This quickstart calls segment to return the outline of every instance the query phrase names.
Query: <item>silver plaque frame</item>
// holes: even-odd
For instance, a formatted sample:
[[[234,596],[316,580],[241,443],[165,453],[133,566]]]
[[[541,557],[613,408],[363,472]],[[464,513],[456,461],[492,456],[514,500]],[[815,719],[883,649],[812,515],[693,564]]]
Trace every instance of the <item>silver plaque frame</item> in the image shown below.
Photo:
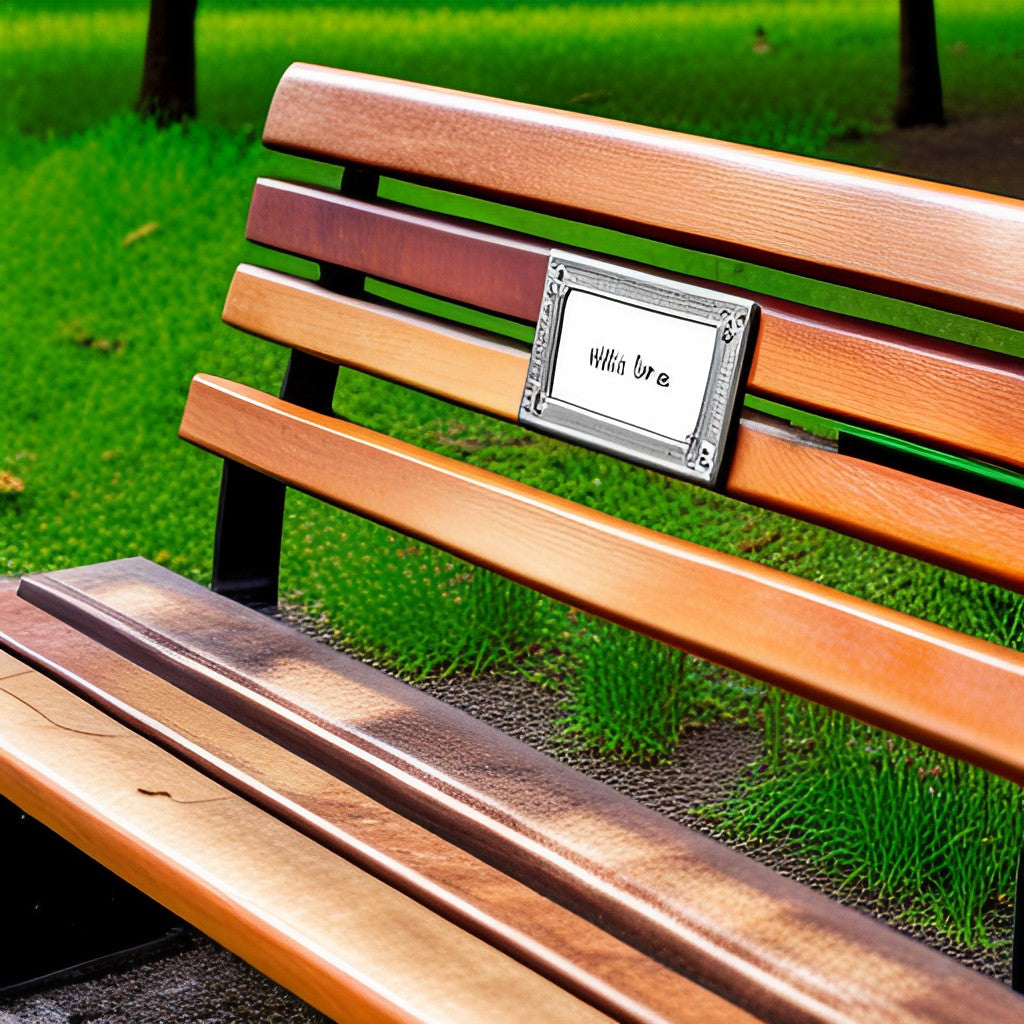
[[[533,429],[710,487],[716,485],[726,460],[752,340],[756,333],[759,308],[754,302],[630,267],[565,252],[552,251],[519,416],[520,422]],[[608,380],[597,371],[621,375],[624,383],[630,379],[632,353],[655,326],[660,337],[675,330],[697,336],[703,348],[702,362],[707,364],[706,380],[688,380],[688,394],[701,396],[680,409],[678,425],[666,426],[665,408],[671,419],[675,414],[667,391],[656,396],[662,403],[662,414],[650,423],[645,412],[621,411],[607,396]],[[568,397],[556,382],[568,302],[575,293],[596,298],[572,299],[573,307],[607,311],[616,324],[628,324],[633,338],[622,340],[622,350],[608,345],[590,347],[589,366],[582,370],[579,316],[573,318],[573,386]],[[636,379],[645,380],[640,371],[646,368],[640,354],[635,357]],[[588,372],[595,383],[593,401],[586,385]],[[671,380],[667,373],[658,375],[658,383]],[[568,379],[570,370],[564,369],[561,379]],[[651,314],[670,320],[652,319]]]

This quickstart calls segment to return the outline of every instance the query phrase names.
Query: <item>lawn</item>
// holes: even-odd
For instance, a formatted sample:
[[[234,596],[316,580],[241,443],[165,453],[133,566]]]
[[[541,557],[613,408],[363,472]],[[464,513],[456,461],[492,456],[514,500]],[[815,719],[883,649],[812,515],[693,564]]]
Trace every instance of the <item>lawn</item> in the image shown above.
[[[263,153],[254,138],[279,74],[292,58],[340,65],[822,156],[836,136],[869,135],[886,121],[894,92],[896,40],[892,3],[803,2],[580,5],[450,3],[444,10],[409,2],[315,5],[202,1],[198,27],[200,120],[186,130],[155,131],[128,112],[138,84],[146,18],[143,3],[7,3],[0,7],[0,75],[3,292],[0,325],[9,383],[0,410],[0,573],[13,574],[140,554],[207,582],[219,467],[174,437],[188,381],[196,370],[235,375],[267,390],[276,390],[284,364],[282,352],[222,327],[219,311],[234,265],[263,257],[241,239],[251,182],[258,173],[302,174],[292,161]],[[523,671],[564,691],[577,741],[599,745],[618,756],[657,758],[671,753],[680,725],[724,715],[768,723],[767,757],[728,804],[708,811],[722,831],[780,841],[852,884],[865,883],[900,901],[906,914],[974,942],[984,942],[993,912],[1005,914],[1012,858],[1024,843],[1020,794],[1008,784],[597,622],[382,530],[294,495],[287,510],[284,592],[328,617],[342,642],[412,678],[436,673]],[[577,450],[345,371],[336,402],[344,415],[598,507],[1024,649],[1024,600],[1016,595]],[[947,105],[961,116],[1018,109],[1024,96],[1020,51],[1024,13],[1016,3],[939,3]],[[653,244],[642,254],[661,265],[724,281],[755,280],[774,293],[864,313],[860,295]],[[883,302],[871,314],[1023,354],[1021,335]],[[622,253],[618,237],[536,217],[530,223],[563,242]],[[771,51],[757,54],[750,43],[762,26]],[[478,203],[475,216],[505,216]]]

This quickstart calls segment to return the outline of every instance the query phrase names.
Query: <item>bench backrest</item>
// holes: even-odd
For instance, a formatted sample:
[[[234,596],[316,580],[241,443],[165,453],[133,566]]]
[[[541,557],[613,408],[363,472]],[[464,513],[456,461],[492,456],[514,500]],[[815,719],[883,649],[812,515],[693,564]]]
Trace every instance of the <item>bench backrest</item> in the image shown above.
[[[538,320],[552,245],[548,239],[382,198],[415,192],[386,182],[410,182],[758,264],[1011,327],[1024,327],[1024,203],[641,127],[340,71],[296,64],[281,80],[263,136],[269,146],[346,167],[338,190],[261,179],[256,186],[247,231],[249,239],[320,263],[319,283],[243,264],[232,283],[225,310],[228,323],[293,349],[280,398],[201,374],[192,384],[181,436],[226,458],[215,559],[214,588],[246,600],[275,601],[284,484],[304,490],[611,620],[1024,782],[1024,656],[738,557],[670,537],[338,419],[330,413],[338,364],[355,368],[507,420],[518,419],[530,355],[528,344],[431,314],[398,307],[365,289],[367,276],[530,326]],[[746,395],[844,424],[837,441],[813,437],[775,418],[744,409],[718,488],[735,498],[813,521],[1021,592],[1024,588],[1024,359],[817,309],[730,286],[720,291],[756,301],[761,313]]]

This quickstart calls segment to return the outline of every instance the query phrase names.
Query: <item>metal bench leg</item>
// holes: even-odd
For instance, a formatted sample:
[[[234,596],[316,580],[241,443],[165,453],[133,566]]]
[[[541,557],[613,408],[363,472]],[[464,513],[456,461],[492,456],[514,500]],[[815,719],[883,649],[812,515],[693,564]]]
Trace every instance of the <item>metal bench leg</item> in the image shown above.
[[[1012,949],[1011,986],[1017,992],[1024,993],[1024,848],[1019,855],[1014,901],[1014,909],[1012,939],[1013,944]]]
[[[285,500],[285,484],[226,458],[223,469],[215,539],[212,590],[248,605],[277,605],[279,570]],[[296,350],[291,357],[279,396],[285,400],[321,412],[330,413],[339,367]]]
[[[276,605],[278,600],[279,572],[286,485],[226,458],[223,469],[215,537],[211,588],[216,592],[248,605]],[[281,399],[314,411],[331,414],[339,367],[321,358],[293,349],[280,392]],[[326,264],[322,269],[320,285],[343,294],[356,295],[362,294],[365,275]],[[371,199],[377,192],[380,175],[357,168],[344,171],[340,193],[360,199]]]
[[[225,459],[223,468],[215,538],[212,585],[214,591],[248,605],[276,605],[278,597],[278,579],[285,495],[285,485],[241,464]]]

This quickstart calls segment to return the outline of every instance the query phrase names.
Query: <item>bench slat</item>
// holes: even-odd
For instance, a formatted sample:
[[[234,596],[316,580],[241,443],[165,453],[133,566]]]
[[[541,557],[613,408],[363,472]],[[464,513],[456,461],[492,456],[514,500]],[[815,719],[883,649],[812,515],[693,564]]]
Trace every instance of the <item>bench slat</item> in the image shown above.
[[[725,289],[762,305],[761,327],[749,384],[753,393],[883,431],[894,430],[916,440],[1024,469],[1024,446],[1019,425],[1024,421],[1024,366],[1019,360],[833,314],[739,289]],[[260,178],[254,191],[247,232],[250,240],[325,263],[338,264],[415,289],[531,323],[537,321],[550,245],[527,237],[409,209],[360,201],[322,190]],[[714,282],[693,281],[714,289]]]
[[[21,808],[310,1003],[337,1020],[379,1024],[515,1021],[604,1021],[608,1018],[228,791],[35,671],[6,676],[0,686],[0,790]]]
[[[1024,510],[1015,506],[792,439],[800,432],[766,428],[757,414],[747,414],[742,421],[725,491],[733,497],[834,528],[845,533],[1024,593]]]
[[[1024,324],[1024,212],[1018,202],[890,175],[597,118],[298,63],[286,72],[275,94],[264,131],[265,144],[316,159],[382,168],[391,174],[453,186],[472,193],[572,215],[722,254],[855,286],[1018,327]]]
[[[246,228],[248,240],[314,260],[344,266],[451,300],[523,321],[536,321],[544,285],[550,245],[495,228],[381,202],[370,203],[325,190],[261,177],[255,185]]]
[[[572,604],[982,766],[1024,783],[1024,656],[759,565],[663,535],[347,423],[296,408],[245,386],[200,375],[193,382],[180,432],[184,438],[327,500],[437,545]],[[755,619],[742,612],[757,607]]]
[[[11,593],[0,595],[4,639],[21,657],[43,667],[90,702],[201,771],[382,880],[611,1015],[630,1024],[753,1024],[749,1014],[656,962],[518,882],[366,796],[342,781],[49,615]],[[22,673],[26,665],[10,659]]]
[[[335,294],[307,281],[245,264],[237,269],[228,294],[224,315],[226,322],[255,334],[350,367],[389,379],[508,420],[516,420],[526,375],[529,348],[501,338],[409,312]]]
[[[1018,508],[865,462],[753,431],[749,414],[738,431],[736,455],[722,490],[734,496],[850,533],[1017,590],[1024,590],[1024,517]],[[525,346],[415,314],[336,295],[306,281],[243,265],[235,275],[224,312],[228,321],[245,329],[354,368],[386,377],[509,420],[516,419],[529,356]]]
[[[1022,1004],[1011,992],[878,923],[750,861],[746,857],[661,816],[452,707],[139,558],[26,578],[20,590],[37,605],[100,638],[104,643],[379,799],[631,940],[655,956],[707,981],[711,987],[776,1022],[965,1022],[1015,1020]]]

